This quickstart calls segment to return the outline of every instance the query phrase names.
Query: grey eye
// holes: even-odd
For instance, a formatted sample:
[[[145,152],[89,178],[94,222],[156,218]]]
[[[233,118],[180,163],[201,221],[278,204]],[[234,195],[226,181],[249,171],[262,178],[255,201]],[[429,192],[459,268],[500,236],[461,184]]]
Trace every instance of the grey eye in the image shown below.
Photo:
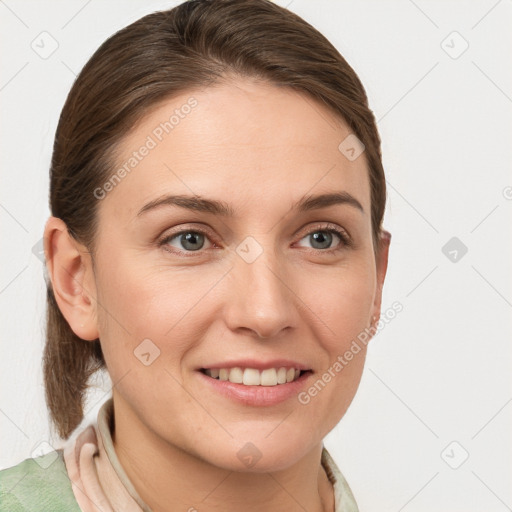
[[[330,249],[333,243],[333,236],[338,238],[340,242],[342,241],[340,236],[334,232],[327,230],[317,230],[312,232],[305,236],[302,240],[307,240],[312,248],[317,249]]]
[[[187,251],[196,251],[202,249],[205,243],[206,238],[204,234],[198,232],[192,231],[188,231],[179,233],[171,238],[167,244],[175,246],[173,242],[177,241],[181,246],[176,247],[179,249],[184,249]]]

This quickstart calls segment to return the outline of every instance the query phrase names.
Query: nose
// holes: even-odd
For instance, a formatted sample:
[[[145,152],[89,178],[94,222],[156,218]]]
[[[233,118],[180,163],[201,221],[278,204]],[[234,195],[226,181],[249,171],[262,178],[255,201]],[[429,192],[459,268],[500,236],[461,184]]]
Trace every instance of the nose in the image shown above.
[[[287,329],[291,329],[297,326],[299,315],[296,305],[298,299],[293,292],[293,286],[289,274],[283,272],[282,268],[277,266],[275,257],[264,255],[272,251],[265,251],[256,261],[249,263],[237,256],[235,264],[228,276],[229,284],[229,294],[225,308],[225,321],[228,327],[234,332],[249,332],[254,336],[261,338],[275,338]]]

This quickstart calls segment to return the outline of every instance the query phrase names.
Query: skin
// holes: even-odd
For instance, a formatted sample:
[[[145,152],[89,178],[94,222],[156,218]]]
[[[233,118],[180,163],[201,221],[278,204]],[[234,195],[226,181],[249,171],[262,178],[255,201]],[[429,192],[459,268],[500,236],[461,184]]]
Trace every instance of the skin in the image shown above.
[[[358,388],[366,352],[364,348],[305,406],[295,398],[265,408],[243,405],[208,389],[194,370],[234,357],[287,358],[307,363],[315,374],[309,386],[346,351],[359,333],[379,319],[390,237],[381,238],[376,256],[372,244],[370,193],[366,156],[349,161],[337,148],[351,131],[324,106],[297,92],[239,77],[205,89],[190,91],[158,105],[124,138],[116,164],[121,166],[163,120],[193,96],[199,104],[98,204],[99,219],[94,266],[88,250],[69,237],[62,220],[50,217],[45,230],[47,264],[59,306],[74,332],[85,340],[100,339],[113,387],[115,423],[114,446],[123,467],[144,501],[155,511],[166,510],[170,502],[175,510],[285,510],[334,511],[333,489],[320,463],[322,440],[344,415]],[[166,193],[196,195],[228,202],[236,214],[233,218],[167,206],[137,216],[142,206]],[[293,204],[305,195],[342,191],[349,193],[361,203],[364,212],[346,203],[301,213],[293,211]],[[158,237],[196,228],[209,231],[202,249],[193,252],[181,243],[179,236],[159,247]],[[328,250],[320,248],[310,235],[319,231],[325,234],[325,222],[343,229],[354,242],[348,247],[334,234]],[[160,349],[160,356],[147,367],[133,354],[136,347],[147,337]],[[253,263],[246,263],[235,250],[248,235],[257,240],[263,252]],[[252,442],[263,456],[254,467],[246,468],[236,454],[247,442]]]

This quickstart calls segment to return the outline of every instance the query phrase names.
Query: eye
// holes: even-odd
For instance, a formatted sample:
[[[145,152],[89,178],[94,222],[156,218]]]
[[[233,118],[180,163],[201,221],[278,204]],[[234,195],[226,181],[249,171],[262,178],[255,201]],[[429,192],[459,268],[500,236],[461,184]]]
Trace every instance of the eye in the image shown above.
[[[208,233],[200,229],[182,229],[182,230],[166,236],[157,244],[166,250],[173,253],[190,255],[191,256],[195,253],[203,253],[202,249],[207,249],[215,246],[210,240]],[[329,225],[317,226],[301,239],[299,243],[305,240],[310,243],[310,248],[327,253],[335,252],[343,249],[352,246],[351,238],[344,230],[336,226],[329,224]]]
[[[311,231],[303,238],[300,240],[306,240],[311,244],[310,247],[322,251],[331,252],[343,249],[345,247],[351,245],[350,238],[341,228],[321,226],[323,227],[317,227],[312,231]],[[339,242],[336,244],[336,239]],[[336,246],[332,247],[333,243]]]
[[[207,235],[205,232],[198,230],[184,230],[169,236],[168,236],[161,241],[159,245],[166,246],[170,246],[178,249],[178,252],[195,252],[200,250],[205,246],[205,242],[210,243]]]

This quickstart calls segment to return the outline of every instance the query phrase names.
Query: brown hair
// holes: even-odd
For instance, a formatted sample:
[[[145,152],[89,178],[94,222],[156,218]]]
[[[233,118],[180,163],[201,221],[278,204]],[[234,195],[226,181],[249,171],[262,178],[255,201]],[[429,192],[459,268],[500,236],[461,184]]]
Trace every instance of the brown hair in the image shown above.
[[[364,143],[371,189],[371,214],[374,249],[377,250],[386,199],[386,184],[381,160],[380,141],[374,116],[368,105],[366,93],[356,73],[326,38],[300,17],[268,0],[190,0],[172,9],[147,15],[107,39],[92,56],[75,81],[61,113],[56,133],[50,172],[50,206],[52,215],[65,221],[70,234],[94,255],[94,237],[97,226],[97,200],[93,192],[113,174],[116,149],[123,138],[148,111],[163,100],[191,89],[216,83],[228,75],[251,77],[294,89],[327,106],[347,123],[352,131]],[[84,341],[74,333],[58,308],[50,281],[47,285],[47,332],[43,366],[47,405],[60,437],[67,438],[83,419],[83,401],[90,376],[105,365],[99,341]]]

